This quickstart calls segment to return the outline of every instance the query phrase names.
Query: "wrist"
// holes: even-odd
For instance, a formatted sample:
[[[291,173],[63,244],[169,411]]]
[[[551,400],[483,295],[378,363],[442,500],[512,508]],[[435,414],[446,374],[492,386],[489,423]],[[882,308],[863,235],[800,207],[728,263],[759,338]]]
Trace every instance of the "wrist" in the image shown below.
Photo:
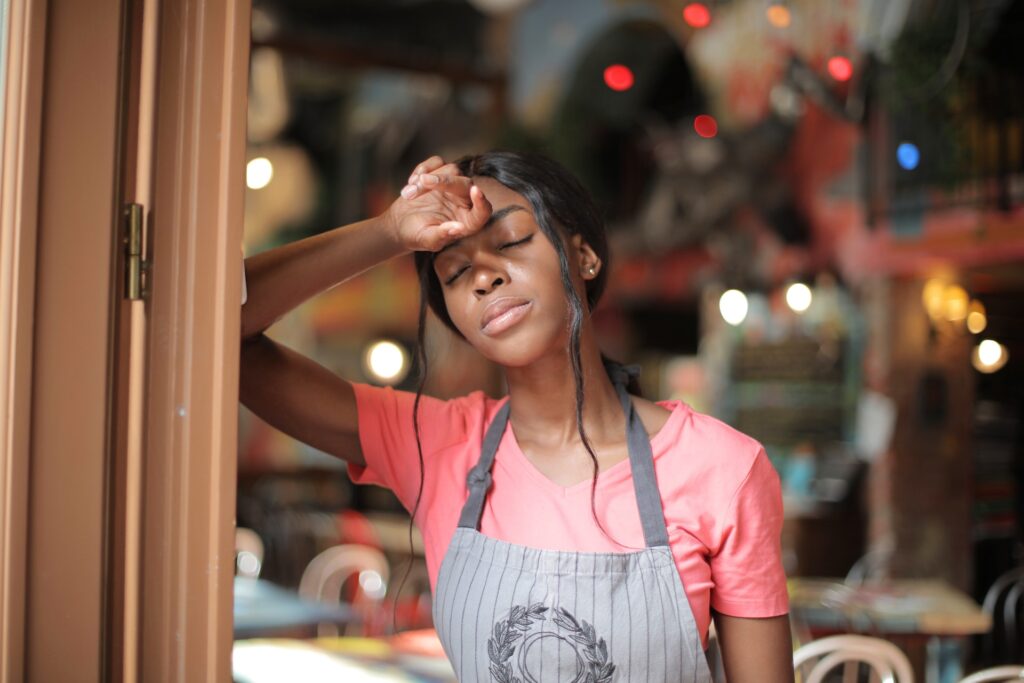
[[[399,222],[393,211],[394,203],[376,218],[377,229],[385,238],[393,250],[402,253],[410,251],[403,243],[400,236],[399,226]]]

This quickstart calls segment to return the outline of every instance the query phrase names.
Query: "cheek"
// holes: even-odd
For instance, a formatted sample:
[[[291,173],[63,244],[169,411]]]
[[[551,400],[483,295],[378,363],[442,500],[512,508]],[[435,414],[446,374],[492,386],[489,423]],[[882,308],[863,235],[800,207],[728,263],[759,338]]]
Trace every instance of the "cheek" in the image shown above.
[[[444,299],[445,307],[449,317],[459,331],[466,337],[466,327],[465,323],[466,315],[465,311],[458,305],[458,296],[452,293],[452,290],[445,288],[442,293]]]

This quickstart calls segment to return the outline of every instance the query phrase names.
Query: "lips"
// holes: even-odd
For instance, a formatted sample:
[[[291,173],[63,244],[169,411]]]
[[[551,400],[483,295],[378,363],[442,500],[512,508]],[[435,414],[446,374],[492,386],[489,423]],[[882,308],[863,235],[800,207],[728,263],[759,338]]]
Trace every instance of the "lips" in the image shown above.
[[[518,297],[502,297],[491,302],[484,310],[481,320],[481,331],[487,335],[494,335],[502,332],[520,321],[532,306],[532,302],[526,299]]]

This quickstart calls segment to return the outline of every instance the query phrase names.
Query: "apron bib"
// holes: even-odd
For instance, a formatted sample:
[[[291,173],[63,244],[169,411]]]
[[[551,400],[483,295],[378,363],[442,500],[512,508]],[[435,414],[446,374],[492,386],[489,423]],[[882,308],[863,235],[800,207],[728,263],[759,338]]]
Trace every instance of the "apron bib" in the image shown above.
[[[646,544],[643,550],[628,553],[570,552],[539,549],[489,538],[478,531],[495,455],[508,421],[509,402],[500,409],[486,432],[480,459],[467,476],[469,495],[439,570],[432,613],[436,631],[460,681],[494,681],[500,683],[609,683],[613,681],[711,683],[710,671],[696,623],[670,549],[654,469],[650,441],[625,388],[628,369],[612,365],[611,372],[627,421],[627,437],[631,472]]]

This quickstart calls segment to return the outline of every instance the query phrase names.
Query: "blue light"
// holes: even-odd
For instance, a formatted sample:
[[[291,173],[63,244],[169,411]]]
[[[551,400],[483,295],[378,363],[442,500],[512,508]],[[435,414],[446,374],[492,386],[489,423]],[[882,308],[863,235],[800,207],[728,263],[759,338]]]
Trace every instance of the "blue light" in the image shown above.
[[[899,145],[897,149],[897,157],[899,165],[906,170],[913,170],[918,166],[920,159],[920,152],[917,146],[912,143],[904,142]]]

